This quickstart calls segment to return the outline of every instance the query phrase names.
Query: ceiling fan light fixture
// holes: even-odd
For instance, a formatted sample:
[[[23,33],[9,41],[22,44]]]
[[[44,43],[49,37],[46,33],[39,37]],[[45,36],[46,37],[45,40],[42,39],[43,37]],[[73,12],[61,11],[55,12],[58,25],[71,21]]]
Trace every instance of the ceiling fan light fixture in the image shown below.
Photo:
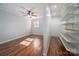
[[[20,7],[25,10],[21,13],[25,15],[22,16],[26,16],[30,18],[37,18],[37,14],[34,14],[36,13],[32,11],[33,8],[29,10],[23,7]]]
[[[32,16],[28,15],[29,18]]]

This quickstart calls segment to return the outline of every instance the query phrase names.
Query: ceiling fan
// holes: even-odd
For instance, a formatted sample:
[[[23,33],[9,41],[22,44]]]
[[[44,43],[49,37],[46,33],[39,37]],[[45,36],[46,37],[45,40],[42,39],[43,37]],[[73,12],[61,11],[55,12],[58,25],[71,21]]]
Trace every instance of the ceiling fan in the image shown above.
[[[19,7],[25,11],[20,12],[24,15],[21,16],[29,16],[30,18],[34,17],[37,17],[36,13],[32,11],[33,9],[33,8],[29,10],[24,7]]]

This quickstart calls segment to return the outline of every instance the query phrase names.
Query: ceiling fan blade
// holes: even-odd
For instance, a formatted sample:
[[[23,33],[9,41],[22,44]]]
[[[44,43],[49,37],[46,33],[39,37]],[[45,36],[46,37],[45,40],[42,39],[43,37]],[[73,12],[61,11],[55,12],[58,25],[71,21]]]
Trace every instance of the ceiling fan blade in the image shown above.
[[[27,14],[25,12],[21,12],[23,14]]]
[[[36,15],[31,15],[36,17],[38,16]]]
[[[22,17],[23,16],[27,16],[29,14],[24,13],[26,12],[21,12]]]
[[[34,8],[33,7],[29,10],[32,11]]]
[[[30,11],[24,7],[19,7],[28,11]]]
[[[21,11],[21,14],[27,14],[29,13],[25,11]]]
[[[28,16],[26,15],[21,15],[24,16]]]

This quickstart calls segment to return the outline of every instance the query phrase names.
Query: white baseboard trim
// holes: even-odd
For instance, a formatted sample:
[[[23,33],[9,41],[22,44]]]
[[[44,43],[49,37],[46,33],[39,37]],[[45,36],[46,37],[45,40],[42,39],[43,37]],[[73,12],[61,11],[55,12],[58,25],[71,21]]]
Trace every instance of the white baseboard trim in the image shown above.
[[[25,36],[29,36],[30,35],[22,34],[24,35],[20,35],[14,38],[9,39],[1,42],[0,43],[1,44],[14,40]]]

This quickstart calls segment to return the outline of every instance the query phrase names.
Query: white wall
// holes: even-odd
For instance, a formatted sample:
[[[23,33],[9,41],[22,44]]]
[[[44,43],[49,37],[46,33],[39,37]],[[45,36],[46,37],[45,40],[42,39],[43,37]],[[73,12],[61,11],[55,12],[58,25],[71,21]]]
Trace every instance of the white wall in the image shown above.
[[[44,15],[44,19],[43,24],[44,22],[43,29],[44,33],[43,31],[44,38],[43,45],[44,46],[43,51],[44,55],[47,55],[48,50],[50,41],[50,20],[51,20],[49,8],[47,5],[43,8],[45,8]]]
[[[33,19],[32,22],[32,26],[31,24],[32,29],[31,27],[32,33],[32,34],[41,35],[43,35],[43,24],[44,26],[43,19],[41,18],[39,19]],[[34,22],[38,20],[39,22],[39,28],[34,28],[33,23]]]
[[[52,17],[51,24],[50,22],[51,28],[50,26],[51,30],[50,28],[51,34],[51,36],[58,36],[60,31],[61,31],[62,27],[61,29],[61,22],[59,17]]]
[[[0,20],[0,39],[4,38],[1,36],[3,36],[2,31],[2,20]]]
[[[30,27],[30,24],[28,19],[25,19],[25,18],[8,13],[10,13],[0,10],[0,21],[2,22],[0,23],[2,25],[2,27],[0,26],[0,27],[2,30],[0,30],[0,32],[2,32],[2,37],[0,37],[0,43],[3,43],[7,41],[13,40],[12,39],[14,39],[29,35],[31,31],[31,27]],[[2,23],[2,24],[1,23]]]
[[[51,11],[47,10],[47,4],[45,4],[41,7],[43,7],[43,14],[42,12],[43,16],[43,17],[39,19],[32,19],[32,25],[31,23],[32,27],[31,25],[32,29],[31,27],[32,34],[41,35],[43,35],[43,51],[44,55],[47,55],[48,50],[50,41],[50,19],[51,21],[50,16],[50,12]],[[39,20],[39,28],[34,28],[33,26],[33,22],[37,20]],[[49,8],[48,7],[48,9],[49,9]]]

